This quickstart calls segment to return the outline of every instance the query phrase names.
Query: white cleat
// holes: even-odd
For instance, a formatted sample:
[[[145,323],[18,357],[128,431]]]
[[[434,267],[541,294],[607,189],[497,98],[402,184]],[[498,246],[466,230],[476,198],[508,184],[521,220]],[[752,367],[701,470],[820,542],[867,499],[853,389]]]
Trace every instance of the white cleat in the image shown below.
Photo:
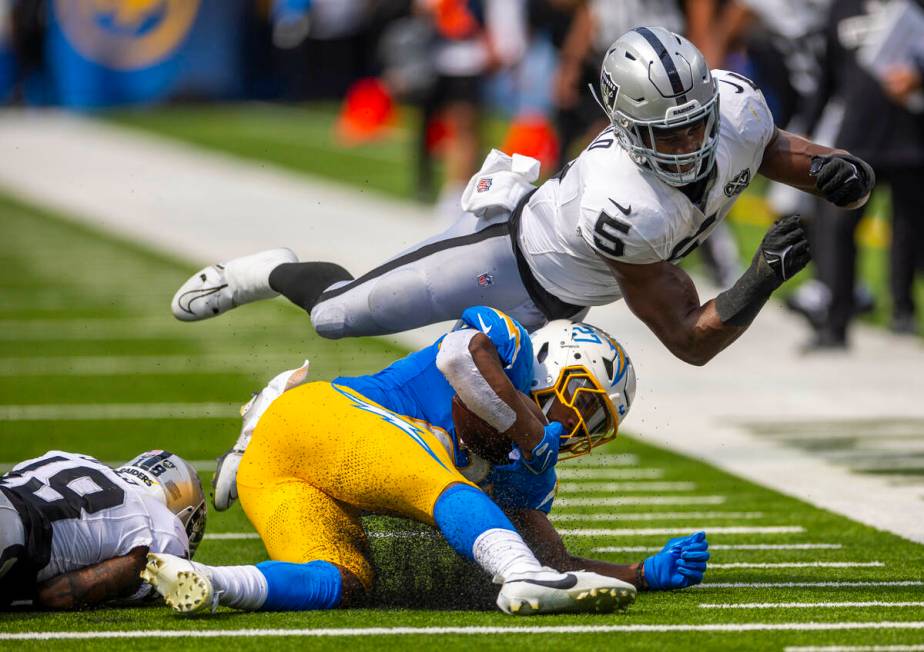
[[[574,571],[566,573],[559,573],[550,569],[508,577],[501,587],[497,600],[498,607],[505,613],[512,615],[524,615],[566,613],[608,613],[618,610],[624,610],[635,601],[637,590],[633,585],[617,579],[586,571]]]
[[[212,493],[213,505],[217,511],[224,511],[230,508],[237,498],[236,476],[243,455],[242,451],[232,448],[218,458],[215,472],[212,479]]]
[[[213,589],[211,581],[205,573],[197,570],[189,560],[163,553],[148,553],[146,568],[140,574],[142,579],[152,585],[163,598],[168,606],[180,613],[214,612],[218,605],[218,595]]]
[[[174,316],[181,321],[196,321],[214,317],[240,305],[277,296],[277,292],[269,286],[269,273],[280,264],[298,262],[297,256],[288,248],[279,248],[233,259],[223,264],[211,265],[201,270],[188,279],[174,295],[171,306]]]

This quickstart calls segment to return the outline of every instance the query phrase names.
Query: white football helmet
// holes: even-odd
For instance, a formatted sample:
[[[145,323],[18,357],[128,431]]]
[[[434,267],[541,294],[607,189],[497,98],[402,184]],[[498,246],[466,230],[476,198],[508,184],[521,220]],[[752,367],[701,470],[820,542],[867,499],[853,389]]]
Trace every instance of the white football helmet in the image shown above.
[[[598,101],[614,128],[618,141],[636,164],[649,168],[661,179],[671,186],[682,186],[703,179],[711,173],[719,136],[719,94],[717,85],[701,52],[688,40],[661,27],[638,27],[624,34],[611,45],[604,58],[601,69]],[[675,129],[688,128],[703,122],[702,142],[692,151],[676,153],[658,150],[658,136]]]
[[[201,482],[194,468],[179,456],[163,450],[152,450],[139,455],[115,471],[126,480],[164,502],[168,509],[177,516],[185,528],[189,541],[191,559],[205,532],[207,508]]]
[[[577,424],[562,439],[562,459],[588,453],[591,449],[615,438],[618,427],[627,414],[634,399],[636,384],[635,370],[623,347],[603,330],[585,323],[576,323],[565,320],[555,320],[531,334],[534,354],[534,374],[530,394],[546,415],[557,399],[563,405],[572,409],[577,417]]]

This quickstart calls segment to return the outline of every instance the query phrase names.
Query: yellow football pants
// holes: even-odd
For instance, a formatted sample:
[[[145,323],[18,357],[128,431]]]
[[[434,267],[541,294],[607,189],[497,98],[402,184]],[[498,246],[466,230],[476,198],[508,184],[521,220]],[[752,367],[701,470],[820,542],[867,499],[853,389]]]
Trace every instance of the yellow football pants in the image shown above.
[[[261,537],[271,559],[299,563],[322,559],[348,570],[370,589],[374,575],[367,557],[367,542],[359,518],[362,513],[392,514],[433,525],[433,511],[436,500],[447,487],[456,483],[471,484],[455,469],[452,458],[437,438],[429,431],[345,388],[319,381],[288,390],[272,403],[259,421],[238,469],[237,488],[243,509]]]

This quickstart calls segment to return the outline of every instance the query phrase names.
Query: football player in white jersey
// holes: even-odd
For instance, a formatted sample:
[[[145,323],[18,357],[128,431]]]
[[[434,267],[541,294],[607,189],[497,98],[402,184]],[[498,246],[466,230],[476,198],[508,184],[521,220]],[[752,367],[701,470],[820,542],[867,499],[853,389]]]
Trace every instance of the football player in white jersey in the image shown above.
[[[735,200],[758,173],[848,208],[864,205],[876,181],[871,167],[849,153],[818,145],[775,127],[764,98],[753,82],[735,73],[709,69],[701,53],[686,39],[660,27],[638,27],[621,36],[606,53],[601,70],[599,102],[611,123],[580,156],[536,190],[531,184],[539,173],[522,158],[493,152],[462,198],[468,212],[447,231],[416,246],[356,279],[338,264],[298,261],[289,249],[272,250],[207,267],[189,279],[176,294],[171,305],[177,319],[193,321],[215,316],[244,303],[282,294],[307,311],[319,335],[332,338],[387,334],[453,318],[468,306],[481,304],[499,307],[531,331],[556,318],[580,319],[590,307],[622,299],[677,357],[692,364],[703,365],[743,333],[775,289],[809,263],[808,243],[797,215],[784,218],[771,225],[748,268],[734,286],[703,304],[690,277],[675,264],[699,245],[728,213]]]
[[[53,450],[21,463],[0,478],[0,609],[14,601],[30,600],[37,606],[54,609],[75,609],[114,600],[137,601],[151,593],[150,585],[142,584],[140,577],[148,552],[158,552],[191,558],[204,533],[206,513],[204,493],[195,470],[181,458],[163,450],[145,452],[116,470],[88,456]]]

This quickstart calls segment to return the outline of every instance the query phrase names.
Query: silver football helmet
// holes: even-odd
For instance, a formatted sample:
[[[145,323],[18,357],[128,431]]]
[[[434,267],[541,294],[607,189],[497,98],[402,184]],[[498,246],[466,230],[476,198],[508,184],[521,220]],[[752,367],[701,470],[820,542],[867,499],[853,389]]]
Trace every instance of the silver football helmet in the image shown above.
[[[701,52],[687,39],[660,27],[638,27],[622,35],[612,44],[604,57],[601,70],[598,102],[613,125],[617,139],[636,164],[647,167],[670,186],[682,186],[703,179],[711,173],[719,136],[719,96],[717,85]],[[664,138],[679,130],[692,128],[691,137],[701,138],[698,146],[688,151],[672,151],[663,144]]]
[[[564,406],[572,410],[576,418],[574,428],[563,436],[561,444],[561,459],[582,455],[614,438],[634,399],[636,384],[635,370],[623,347],[603,330],[585,323],[573,323],[567,320],[555,320],[530,335],[534,352],[533,379],[530,394],[547,416],[556,399]]]
[[[191,558],[202,539],[205,531],[207,511],[204,494],[199,476],[191,465],[180,457],[168,451],[152,450],[139,455],[115,471],[125,480],[163,501],[169,510],[176,515],[184,526],[189,540]]]

